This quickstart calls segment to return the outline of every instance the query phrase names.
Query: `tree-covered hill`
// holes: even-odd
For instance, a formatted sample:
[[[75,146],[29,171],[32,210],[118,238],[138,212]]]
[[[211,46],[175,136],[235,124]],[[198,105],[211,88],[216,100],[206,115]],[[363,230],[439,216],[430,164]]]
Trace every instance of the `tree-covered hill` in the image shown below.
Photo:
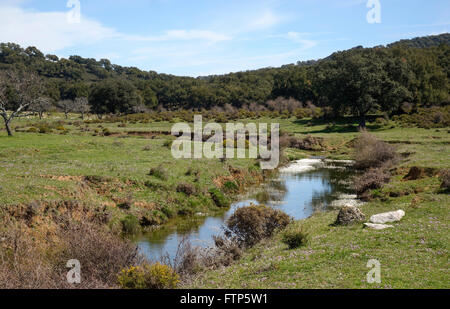
[[[75,56],[60,59],[54,55],[45,55],[35,47],[24,48],[14,43],[0,43],[0,71],[31,71],[42,77],[46,86],[44,95],[55,103],[61,100],[73,100],[78,97],[88,97],[94,113],[129,113],[162,107],[168,109],[194,109],[231,106],[239,108],[244,107],[251,109],[269,107],[267,102],[278,97],[292,98],[302,103],[327,108],[335,114],[352,113],[362,117],[367,113],[374,110],[381,110],[391,113],[396,111],[403,102],[408,102],[416,106],[446,105],[449,101],[450,53],[450,35],[448,34],[405,40],[388,45],[371,48],[358,47],[345,51],[337,52],[322,60],[300,62],[276,68],[265,68],[257,70],[194,78],[162,74],[152,71],[143,71],[134,67],[125,67],[113,64],[107,59],[98,60]]]
[[[448,33],[444,33],[446,34],[427,36],[423,37],[419,37],[407,40],[401,40],[397,42],[387,45],[387,47],[392,47],[396,46],[401,45],[409,47],[424,48],[436,46],[438,46],[442,44],[450,44],[450,34]]]

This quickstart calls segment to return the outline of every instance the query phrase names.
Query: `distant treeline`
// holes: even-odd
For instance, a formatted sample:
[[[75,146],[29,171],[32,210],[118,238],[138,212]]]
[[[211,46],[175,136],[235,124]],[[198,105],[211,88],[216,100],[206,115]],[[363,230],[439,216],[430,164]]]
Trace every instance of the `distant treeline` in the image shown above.
[[[405,101],[415,108],[449,104],[450,52],[450,34],[405,40],[388,45],[371,48],[358,47],[345,51],[335,53],[325,59],[297,63],[276,68],[266,68],[258,70],[194,78],[162,74],[152,71],[143,71],[133,67],[124,67],[113,64],[107,59],[98,60],[72,56],[67,59],[60,59],[54,55],[45,55],[35,47],[23,48],[14,43],[0,44],[0,70],[31,71],[42,77],[46,85],[45,95],[55,103],[62,100],[74,100],[81,97],[88,98],[93,114],[125,114],[143,112],[148,109],[207,109],[227,106],[257,110],[262,108],[279,109],[273,105],[278,97],[291,98],[306,107],[313,105],[321,108],[333,115],[352,114],[363,119],[366,114],[373,111],[381,111],[391,114],[398,112]]]

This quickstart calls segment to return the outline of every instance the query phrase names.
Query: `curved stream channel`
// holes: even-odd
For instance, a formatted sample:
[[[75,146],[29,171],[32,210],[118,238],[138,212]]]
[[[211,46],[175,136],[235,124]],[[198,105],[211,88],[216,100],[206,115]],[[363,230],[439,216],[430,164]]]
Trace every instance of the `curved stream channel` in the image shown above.
[[[194,246],[208,247],[213,245],[213,236],[221,233],[225,221],[240,207],[247,206],[251,203],[258,204],[264,204],[274,208],[282,210],[297,220],[310,217],[316,211],[322,211],[345,204],[354,204],[358,203],[349,186],[349,179],[353,174],[351,167],[351,161],[335,161],[316,158],[296,161],[281,169],[277,176],[258,187],[256,191],[243,196],[226,211],[214,216],[205,216],[200,214],[190,217],[179,218],[159,229],[140,236],[136,241],[140,250],[144,255],[153,260],[158,260],[162,254],[168,254],[171,258],[175,256],[180,241],[186,236]]]

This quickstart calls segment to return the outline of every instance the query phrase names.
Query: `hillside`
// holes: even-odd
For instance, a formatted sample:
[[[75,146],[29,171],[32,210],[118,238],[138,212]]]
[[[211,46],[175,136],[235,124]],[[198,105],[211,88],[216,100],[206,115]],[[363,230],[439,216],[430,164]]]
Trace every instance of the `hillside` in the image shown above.
[[[55,102],[82,96],[90,97],[96,88],[109,89],[123,88],[134,92],[129,96],[139,98],[135,103],[124,102],[126,106],[142,105],[147,108],[153,109],[159,106],[168,109],[181,109],[223,107],[228,104],[236,108],[245,107],[250,108],[250,104],[266,105],[267,101],[279,97],[291,97],[301,102],[310,102],[320,107],[330,106],[338,113],[350,111],[350,106],[338,111],[333,105],[334,93],[330,98],[330,93],[342,88],[336,80],[330,80],[330,76],[336,76],[335,63],[350,64],[352,58],[377,59],[390,80],[407,89],[400,100],[407,101],[420,105],[438,105],[448,101],[449,56],[450,34],[444,34],[437,36],[433,36],[400,41],[384,47],[366,48],[358,47],[345,51],[337,52],[322,60],[301,62],[276,68],[266,68],[258,70],[195,78],[174,76],[150,71],[143,71],[134,67],[124,67],[113,64],[107,59],[98,60],[75,56],[60,59],[54,55],[45,55],[35,47],[23,48],[17,44],[9,43],[0,43],[0,70],[32,70],[47,81],[47,89],[45,94]],[[128,113],[134,111],[117,106],[105,112],[123,112]],[[363,61],[355,66],[362,68]],[[341,101],[352,100],[345,96]],[[336,87],[330,88],[333,83]],[[419,49],[411,47],[424,47]]]

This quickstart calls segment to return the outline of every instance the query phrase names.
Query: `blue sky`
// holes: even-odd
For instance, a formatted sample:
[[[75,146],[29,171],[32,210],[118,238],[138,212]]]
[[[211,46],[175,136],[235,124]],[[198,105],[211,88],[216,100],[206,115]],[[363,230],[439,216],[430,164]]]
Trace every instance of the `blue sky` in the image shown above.
[[[378,0],[381,6],[381,23],[368,23],[366,16],[371,9],[367,7],[368,0],[169,0],[70,0],[80,2],[81,23],[68,23],[67,14],[71,9],[67,7],[68,0],[0,0],[0,42],[16,42],[24,46],[33,45],[45,52],[64,57],[75,55],[97,59],[106,58],[117,64],[165,73],[194,76],[225,73],[286,64],[325,57],[335,51],[362,45],[367,47],[389,43],[400,39],[448,32],[450,24],[450,0]]]

